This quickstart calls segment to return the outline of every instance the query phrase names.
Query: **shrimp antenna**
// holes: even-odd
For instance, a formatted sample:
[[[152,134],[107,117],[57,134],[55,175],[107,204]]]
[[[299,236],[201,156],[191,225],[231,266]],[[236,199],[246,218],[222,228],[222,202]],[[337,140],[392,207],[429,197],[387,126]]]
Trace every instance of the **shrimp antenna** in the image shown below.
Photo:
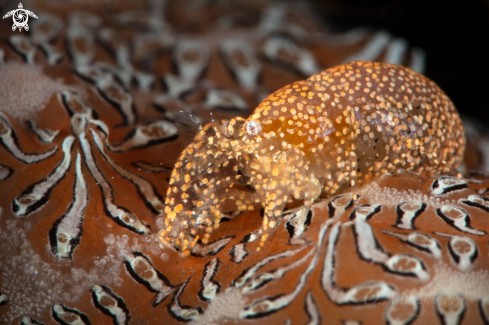
[[[191,136],[193,137],[200,131],[202,127],[199,121],[191,114],[180,110],[179,114],[177,114],[173,120],[174,125],[176,126],[179,132],[185,135]]]

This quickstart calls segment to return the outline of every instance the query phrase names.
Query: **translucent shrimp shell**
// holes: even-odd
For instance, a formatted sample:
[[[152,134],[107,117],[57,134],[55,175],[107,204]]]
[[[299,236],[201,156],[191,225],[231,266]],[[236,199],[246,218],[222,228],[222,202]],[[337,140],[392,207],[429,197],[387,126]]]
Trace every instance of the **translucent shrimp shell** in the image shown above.
[[[383,174],[401,169],[418,172],[429,176],[454,170],[462,160],[465,144],[463,126],[454,105],[442,90],[432,81],[408,68],[384,63],[353,62],[328,69],[305,80],[293,83],[271,94],[258,106],[248,119],[236,118],[206,125],[181,155],[173,170],[165,204],[166,226],[159,235],[162,241],[182,250],[187,255],[199,240],[205,244],[209,241],[210,233],[218,227],[224,212],[222,207],[231,201],[235,211],[252,210],[259,202],[264,209],[263,225],[260,231],[261,241],[259,247],[263,245],[280,218],[286,202],[292,197],[304,200],[304,205],[310,205],[322,192],[328,196],[352,186],[359,186]],[[252,188],[253,192],[240,190],[241,185]]]

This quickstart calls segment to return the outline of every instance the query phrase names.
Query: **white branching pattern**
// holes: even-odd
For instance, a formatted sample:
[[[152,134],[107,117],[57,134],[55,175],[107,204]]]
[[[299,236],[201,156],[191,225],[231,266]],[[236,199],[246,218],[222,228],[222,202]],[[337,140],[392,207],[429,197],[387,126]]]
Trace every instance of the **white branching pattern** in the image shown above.
[[[330,44],[356,47],[351,56],[340,60],[375,60],[381,56],[391,63],[403,64],[419,71],[424,68],[424,53],[384,31],[371,33],[362,29],[332,36],[314,31],[312,25],[294,17],[303,13],[298,6],[241,7],[243,16],[219,16],[219,28],[194,37],[167,18],[166,2],[153,2],[153,9],[113,12],[105,6],[103,15],[76,10],[67,16],[48,13],[32,24],[31,33],[7,37],[10,48],[0,47],[0,211],[0,322],[16,324],[83,324],[228,323],[319,324],[340,322],[357,325],[368,312],[376,321],[392,324],[422,323],[425,311],[443,323],[460,324],[465,317],[489,324],[489,272],[487,268],[487,218],[489,202],[483,189],[489,187],[486,178],[475,184],[447,175],[423,181],[425,186],[407,190],[383,179],[325,199],[306,209],[303,205],[277,216],[275,231],[263,246],[259,202],[251,202],[249,208],[222,214],[221,227],[209,240],[196,240],[189,256],[183,257],[174,248],[161,245],[161,230],[166,228],[163,199],[175,159],[188,140],[180,134],[194,134],[212,112],[216,119],[229,119],[236,114],[246,115],[268,94],[286,84],[280,80],[270,81],[269,73],[296,79],[307,77],[331,64],[315,54],[314,48]],[[240,24],[251,14],[257,26],[244,28]],[[401,172],[394,175],[408,181],[420,177]],[[197,2],[191,1],[194,12],[206,13]],[[234,188],[222,196],[237,196]],[[227,4],[216,1],[214,10]],[[58,78],[62,69],[68,78]],[[224,75],[224,83],[213,78]]]

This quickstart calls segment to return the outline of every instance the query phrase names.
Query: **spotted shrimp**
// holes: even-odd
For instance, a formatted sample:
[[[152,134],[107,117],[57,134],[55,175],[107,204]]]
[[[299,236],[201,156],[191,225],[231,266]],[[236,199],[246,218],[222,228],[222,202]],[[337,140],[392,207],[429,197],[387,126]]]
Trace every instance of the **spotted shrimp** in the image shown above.
[[[253,210],[259,203],[264,210],[258,250],[264,245],[278,223],[286,204],[290,199],[303,200],[305,206],[310,206],[322,193],[326,196],[343,191],[350,186],[360,186],[384,174],[402,169],[432,175],[453,170],[461,163],[465,145],[464,130],[456,109],[445,93],[431,80],[407,68],[385,63],[353,62],[325,70],[305,80],[292,83],[268,96],[247,119],[238,117],[223,121],[215,121],[202,127],[191,144],[182,152],[173,169],[165,202],[165,225],[160,234],[161,240],[188,255],[199,241],[204,244],[209,242],[212,231],[218,228],[230,205],[237,211]]]

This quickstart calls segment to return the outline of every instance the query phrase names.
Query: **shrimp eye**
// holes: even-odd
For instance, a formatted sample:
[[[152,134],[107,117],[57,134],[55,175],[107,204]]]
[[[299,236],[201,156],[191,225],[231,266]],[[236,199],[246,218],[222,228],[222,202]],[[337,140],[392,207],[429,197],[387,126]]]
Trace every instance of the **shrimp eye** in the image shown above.
[[[250,120],[246,123],[245,127],[246,133],[250,136],[256,136],[262,133],[262,127],[260,122],[255,120]]]
[[[243,125],[246,121],[244,118],[240,117],[235,117],[224,123],[223,128],[223,132],[226,137],[231,138],[238,138],[243,136]]]

